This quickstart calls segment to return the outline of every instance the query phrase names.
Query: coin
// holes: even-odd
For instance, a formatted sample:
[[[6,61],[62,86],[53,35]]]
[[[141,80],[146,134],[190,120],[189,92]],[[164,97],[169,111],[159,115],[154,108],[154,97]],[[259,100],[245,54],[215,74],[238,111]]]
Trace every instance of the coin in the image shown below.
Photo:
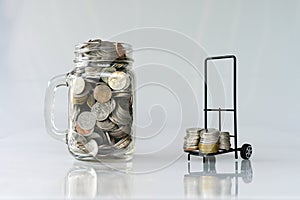
[[[110,77],[108,79],[108,85],[114,90],[119,90],[123,89],[128,85],[127,80],[128,82],[128,75],[125,73],[121,71],[117,71],[113,73],[112,73]]]
[[[106,131],[105,134],[105,135],[109,145],[113,145],[114,144],[114,140],[112,140],[112,138],[110,136]]]
[[[129,134],[130,134],[131,130],[131,127],[129,126],[120,126],[119,128],[109,132],[109,134],[115,138],[121,138]]]
[[[98,151],[98,146],[97,142],[93,139],[91,140],[86,144],[85,143],[85,147],[90,155],[95,156],[97,155]]]
[[[126,50],[125,49],[122,45],[123,44],[117,43],[116,44],[116,51],[119,58],[121,58],[125,57]]]
[[[81,94],[84,90],[85,86],[85,82],[83,78],[82,77],[78,77],[74,79],[73,82],[73,87],[72,87],[75,94]]]
[[[88,136],[88,135],[92,134],[94,129],[86,130],[82,129],[78,123],[77,123],[75,128],[76,128],[77,133],[78,133],[84,136]]]
[[[110,112],[112,112],[116,107],[116,101],[113,99],[111,99],[110,104],[111,104],[111,108]]]
[[[230,141],[230,133],[228,132],[221,132],[220,135],[219,143],[219,147],[220,149],[229,150],[231,146]]]
[[[95,114],[91,112],[86,111],[84,112],[83,112],[79,115],[77,120],[78,124],[81,128],[85,130],[89,130],[93,128],[95,126],[96,120],[96,116]]]
[[[92,107],[96,102],[93,96],[94,95],[89,95],[87,99],[87,104],[91,109]]]
[[[119,141],[114,145],[116,147],[114,148],[120,149],[125,148],[129,145],[131,141],[131,137],[130,136],[126,136],[128,137],[124,138]]]
[[[97,102],[97,104],[96,102],[92,108],[91,107],[91,112],[95,114],[96,118],[98,121],[102,121],[106,119],[109,115],[111,111],[111,102],[101,103]]]
[[[104,68],[101,72],[101,79],[106,83],[108,82],[108,78],[110,77],[112,73],[116,71],[116,68],[114,67],[106,67],[108,68]]]
[[[196,146],[192,147],[184,147],[185,152],[186,151],[189,151],[198,150],[198,147]]]
[[[199,134],[200,131],[204,129],[202,128],[189,128],[185,130],[187,131],[185,132],[190,133],[194,133]]]
[[[118,91],[112,91],[112,97],[116,98],[123,97],[130,97],[131,96],[131,92],[126,90],[120,90]]]
[[[73,105],[74,104],[81,105],[85,103],[88,97],[88,95],[84,95],[86,96],[78,97],[73,97],[72,100]]]
[[[186,130],[186,136],[184,138],[184,143],[183,148],[185,151],[189,151],[198,150],[199,147],[198,146],[200,138],[200,130],[201,132],[202,128],[189,128],[187,129]]]
[[[85,82],[85,86],[83,92],[79,93],[81,94],[75,94],[75,92],[73,96],[74,98],[78,98],[82,97],[87,96],[92,89],[92,87],[90,83]]]
[[[132,116],[129,111],[129,99],[125,99],[123,98],[116,101],[116,106],[115,110],[114,110],[109,118],[111,121],[119,125],[126,125],[131,123],[132,121]]]
[[[108,86],[104,85],[98,85],[94,90],[94,97],[98,102],[103,103],[108,102],[111,98],[112,94],[111,90]]]
[[[109,131],[114,129],[116,128],[116,124],[112,123],[109,119],[107,119],[103,121],[98,121],[96,124],[99,128],[105,130],[105,131]]]
[[[212,144],[207,144],[199,143],[199,149],[201,152],[202,153],[207,154],[211,153],[215,153],[217,152],[219,148],[219,144],[218,143]]]

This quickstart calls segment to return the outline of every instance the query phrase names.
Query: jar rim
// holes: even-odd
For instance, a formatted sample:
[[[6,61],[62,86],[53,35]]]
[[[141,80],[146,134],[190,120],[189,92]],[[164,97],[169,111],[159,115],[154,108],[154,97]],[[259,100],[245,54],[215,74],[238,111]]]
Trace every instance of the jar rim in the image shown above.
[[[131,63],[133,62],[132,55],[132,47],[130,44],[122,42],[107,41],[99,39],[95,39],[93,40],[89,40],[85,42],[75,45],[75,52],[74,50],[75,56],[74,63],[78,64],[78,66],[86,66],[90,63],[93,63],[97,65],[101,65],[102,66],[101,62],[124,62]]]
[[[129,51],[132,51],[132,45],[131,45],[128,43],[122,42],[110,41],[102,40],[100,44],[103,42],[108,42],[114,45],[113,47],[111,46],[101,46],[90,47],[88,48],[84,46],[91,44],[96,44],[99,42],[90,41],[79,43],[75,45],[75,53],[84,53],[88,51],[89,50],[104,50],[115,49],[117,45],[122,45],[122,47]]]

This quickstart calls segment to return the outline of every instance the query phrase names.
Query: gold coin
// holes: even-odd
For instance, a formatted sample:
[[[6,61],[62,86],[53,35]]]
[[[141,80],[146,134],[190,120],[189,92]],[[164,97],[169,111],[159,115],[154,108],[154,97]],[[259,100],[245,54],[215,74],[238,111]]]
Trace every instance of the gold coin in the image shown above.
[[[94,90],[94,97],[98,102],[103,103],[107,102],[111,99],[112,93],[111,89],[106,85],[102,84],[103,85],[98,85]]]
[[[219,144],[218,143],[214,144],[205,144],[199,143],[199,149],[202,153],[206,154],[211,153],[215,153],[217,152],[219,148]]]

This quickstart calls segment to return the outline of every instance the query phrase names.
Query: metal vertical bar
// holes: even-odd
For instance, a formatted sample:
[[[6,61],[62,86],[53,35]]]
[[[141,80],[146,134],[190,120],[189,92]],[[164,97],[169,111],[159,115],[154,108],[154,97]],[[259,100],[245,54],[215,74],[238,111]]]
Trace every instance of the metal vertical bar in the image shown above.
[[[235,159],[238,159],[237,141],[237,91],[236,87],[237,83],[236,76],[237,72],[236,67],[237,69],[236,62],[236,58],[233,54],[232,58],[233,56],[233,66],[234,64],[233,74],[234,78],[233,76],[234,84],[233,82],[234,88],[232,89],[234,89],[233,93],[234,109],[234,137],[235,153]]]
[[[219,108],[219,130],[221,133],[221,108]]]
[[[236,160],[235,165],[235,196],[238,196],[238,163]]]
[[[205,59],[204,75],[204,128],[207,129],[207,65],[208,59]]]

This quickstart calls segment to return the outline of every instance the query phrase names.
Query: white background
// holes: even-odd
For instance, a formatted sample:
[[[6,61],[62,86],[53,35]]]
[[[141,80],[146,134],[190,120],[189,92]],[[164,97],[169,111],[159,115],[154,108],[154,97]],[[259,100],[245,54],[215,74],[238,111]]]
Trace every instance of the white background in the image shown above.
[[[45,131],[43,114],[45,90],[48,82],[53,76],[69,72],[73,67],[73,53],[75,44],[94,38],[122,41],[132,44],[134,48],[135,69],[137,80],[137,147],[131,176],[123,178],[127,189],[119,193],[106,186],[104,194],[99,189],[97,196],[134,197],[188,197],[185,191],[186,157],[182,150],[183,139],[186,128],[196,126],[203,127],[203,62],[206,56],[233,54],[238,57],[238,114],[239,144],[249,141],[254,147],[254,154],[251,160],[254,174],[252,183],[246,185],[240,181],[239,197],[299,197],[299,156],[297,151],[300,144],[299,107],[299,63],[300,1],[187,1],[32,1],[15,1],[5,0],[0,2],[0,28],[1,32],[0,53],[1,79],[0,119],[1,123],[0,140],[1,165],[0,170],[0,197],[25,198],[40,197],[57,198],[68,197],[66,177],[75,164],[65,145],[51,138]],[[210,88],[210,96],[217,95],[210,102],[211,106],[230,107],[231,96],[230,83],[231,78],[230,63],[226,61],[223,68],[221,63],[215,63],[213,70],[217,69],[217,77],[211,77],[215,85]],[[60,90],[57,95],[56,123],[61,128],[66,127],[67,99],[65,90]],[[233,171],[234,159],[232,154],[217,157],[218,171]],[[111,176],[98,176],[98,188],[112,180]],[[230,128],[230,115],[224,117],[224,126]],[[201,171],[201,161],[193,157],[194,164]],[[215,118],[210,116],[210,125],[214,126]]]

